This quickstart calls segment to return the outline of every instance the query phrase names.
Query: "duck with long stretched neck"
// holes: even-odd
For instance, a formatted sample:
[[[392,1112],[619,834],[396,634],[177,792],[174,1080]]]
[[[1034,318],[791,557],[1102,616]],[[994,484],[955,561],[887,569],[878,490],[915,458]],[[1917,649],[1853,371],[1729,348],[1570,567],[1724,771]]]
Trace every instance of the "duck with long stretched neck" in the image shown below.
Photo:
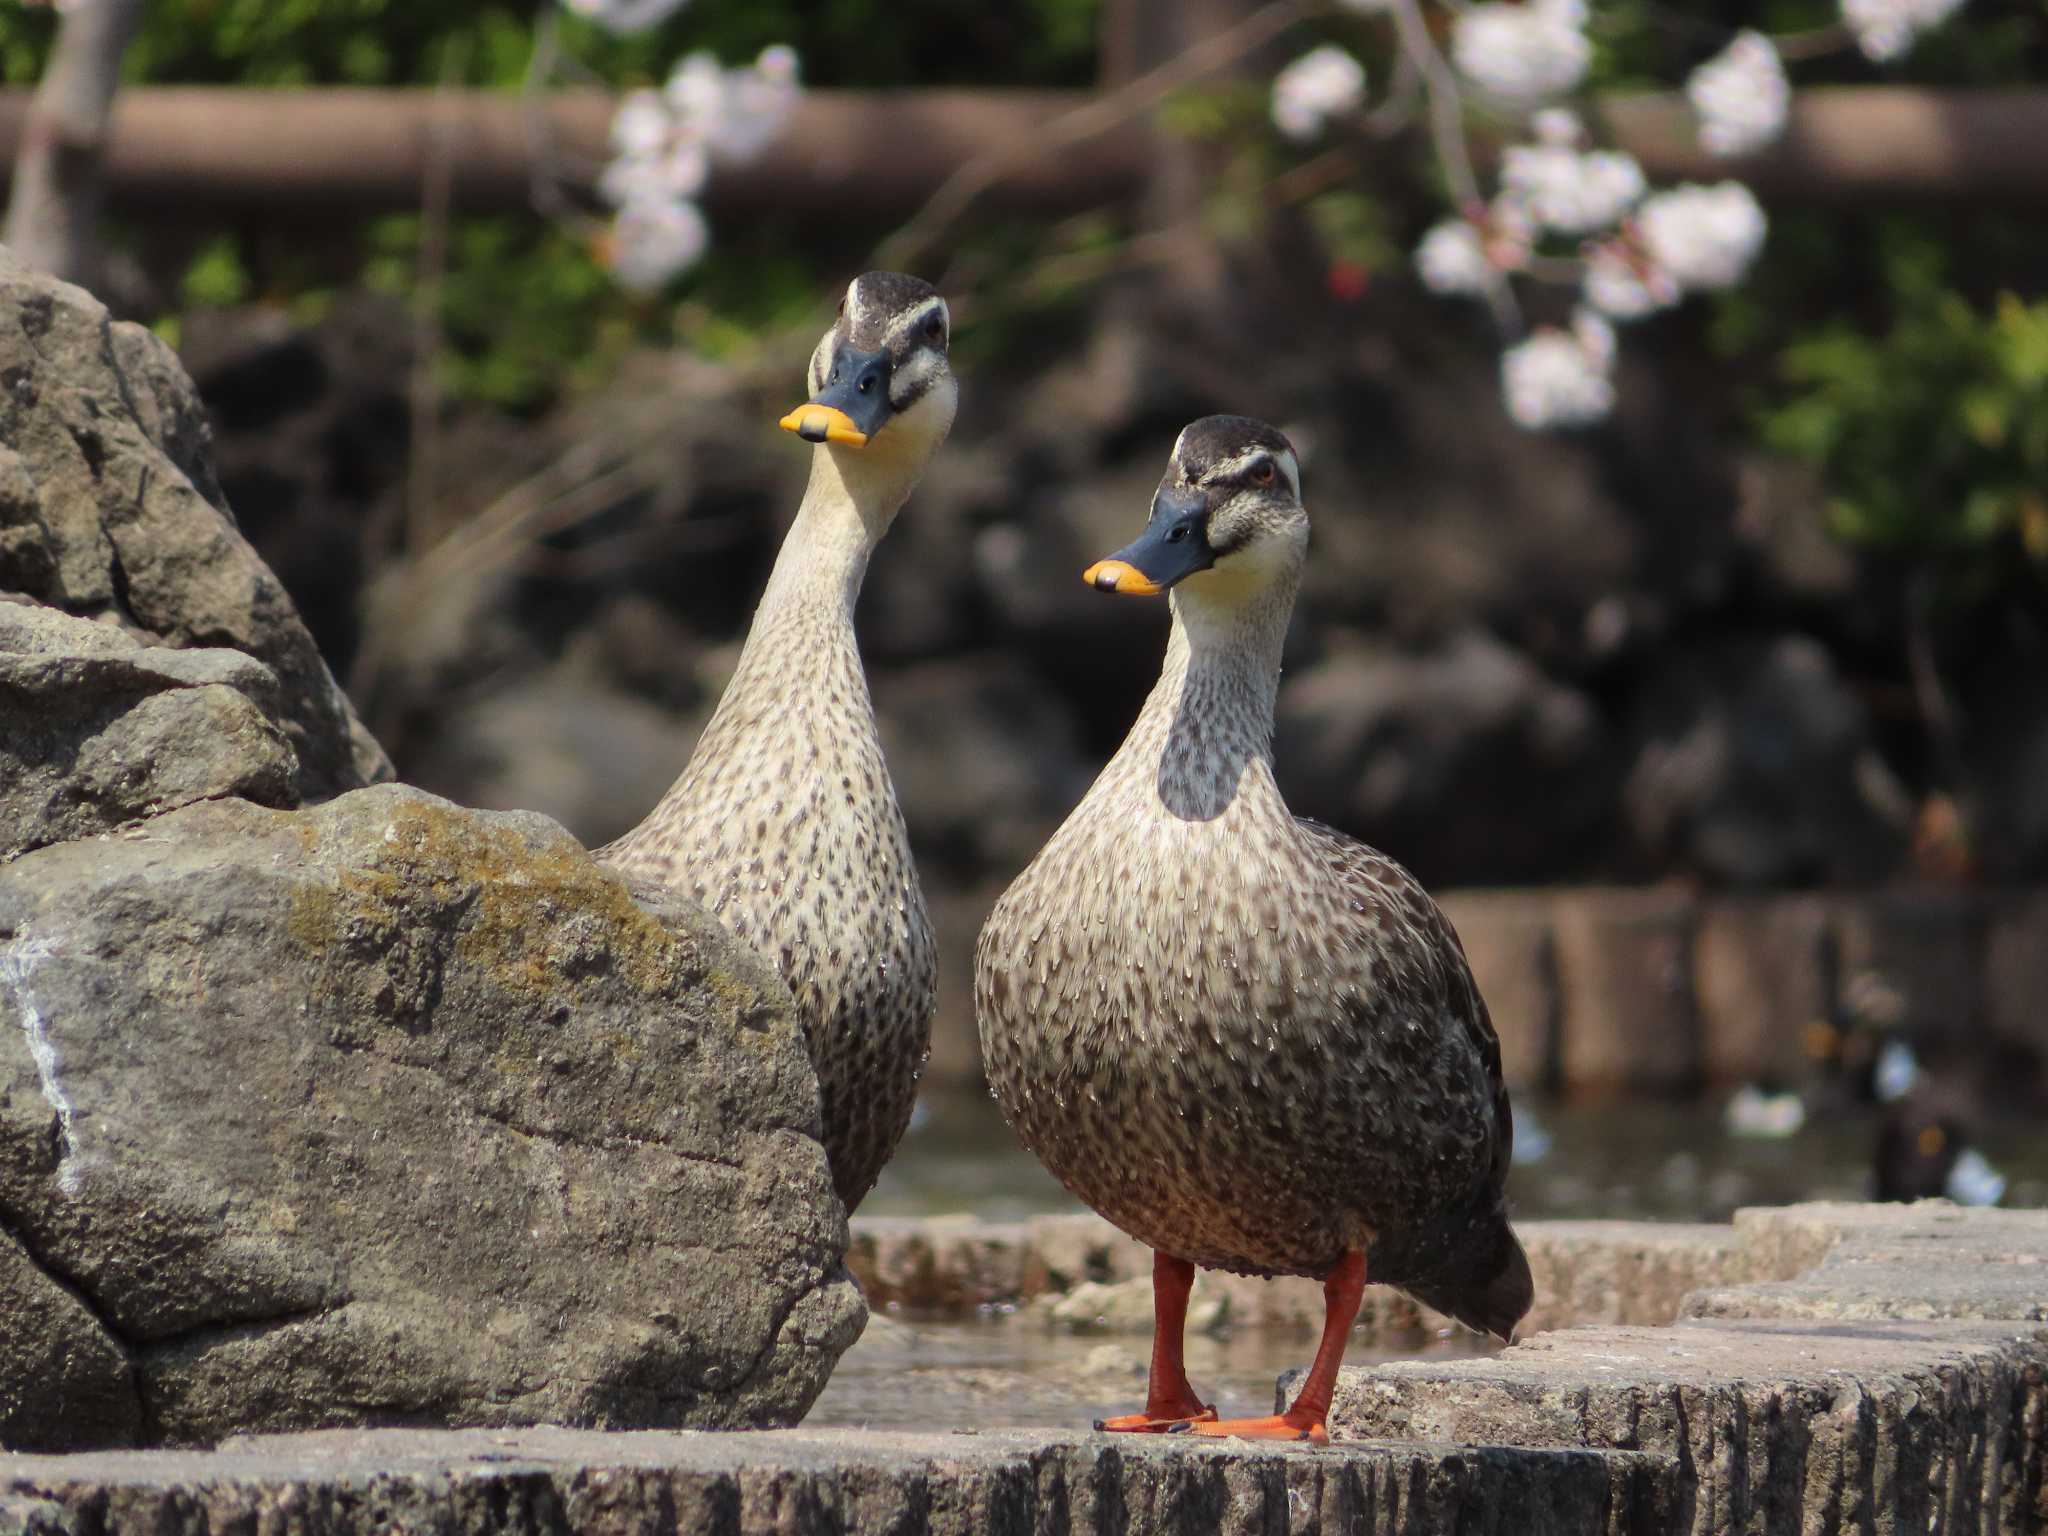
[[[1270,744],[1282,649],[1308,545],[1297,458],[1281,432],[1243,417],[1197,420],[1180,434],[1142,537],[1085,574],[1101,590],[1171,596],[1172,623],[1162,675],[1124,743],[1068,819],[997,904],[978,941],[975,988],[983,1060],[993,1092],[1022,1140],[1069,1190],[1154,1251],[1155,1335],[1146,1408],[1097,1428],[1320,1440],[1343,1351],[1367,1279],[1396,1286],[1474,1328],[1508,1338],[1533,1301],[1531,1274],[1502,1204],[1513,1130],[1496,1037],[1452,926],[1410,874],[1374,849],[1289,812],[1275,784]],[[1323,1281],[1326,1327],[1308,1377],[1284,1414],[1220,1422],[1187,1381],[1181,1349],[1186,1302],[1196,1267]]]
[[[596,856],[629,880],[679,889],[774,963],[799,1004],[821,1090],[824,1141],[837,1194],[850,1212],[870,1189],[907,1127],[928,1048],[936,985],[936,949],[902,817],[884,760],[853,625],[853,613],[870,556],[950,429],[958,396],[948,359],[949,314],[932,286],[902,274],[875,272],[856,278],[809,364],[810,398],[781,423],[815,445],[808,488],[780,552],[731,681],[682,774],[645,820]]]

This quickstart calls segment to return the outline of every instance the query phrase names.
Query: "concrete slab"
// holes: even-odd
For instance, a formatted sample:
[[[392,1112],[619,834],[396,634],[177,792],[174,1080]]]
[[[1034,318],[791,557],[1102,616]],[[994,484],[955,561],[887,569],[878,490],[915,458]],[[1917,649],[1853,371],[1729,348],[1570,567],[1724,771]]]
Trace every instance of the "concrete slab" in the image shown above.
[[[294,1532],[294,1536],[480,1536],[501,1532],[611,1536],[656,1531],[731,1536],[757,1532],[908,1536],[1053,1536],[1066,1531],[1319,1533],[1514,1532],[1537,1536],[1647,1536],[1670,1529],[1684,1492],[1672,1458],[1628,1452],[1373,1444],[1317,1449],[1024,1432],[971,1435],[789,1430],[738,1434],[374,1430],[234,1440],[215,1451],[94,1453],[60,1457],[0,1457],[0,1533],[10,1536],[122,1536],[126,1533]]]

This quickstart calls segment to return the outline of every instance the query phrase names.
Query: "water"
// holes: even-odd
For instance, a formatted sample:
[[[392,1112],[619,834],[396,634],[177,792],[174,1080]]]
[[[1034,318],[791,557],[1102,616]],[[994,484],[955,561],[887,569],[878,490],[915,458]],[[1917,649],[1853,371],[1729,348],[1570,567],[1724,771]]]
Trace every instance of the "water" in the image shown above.
[[[1878,1120],[1875,1110],[1813,1116],[1794,1136],[1776,1140],[1743,1139],[1726,1134],[1720,1100],[1691,1104],[1640,1101],[1595,1107],[1570,1107],[1517,1099],[1517,1113],[1548,1131],[1551,1145],[1543,1159],[1515,1166],[1510,1181],[1510,1209],[1517,1219],[1592,1217],[1724,1222],[1738,1206],[1867,1198]],[[864,1215],[928,1215],[967,1212],[998,1221],[1081,1208],[1016,1142],[991,1099],[959,1090],[926,1094],[903,1145],[862,1207]],[[2048,1206],[2048,1140],[2036,1122],[2011,1119],[1978,1126],[1976,1145],[2008,1180],[2003,1206]]]
[[[813,1426],[980,1429],[1006,1427],[1086,1428],[1097,1419],[1143,1408],[1150,1337],[1080,1334],[1049,1328],[1035,1316],[990,1314],[964,1319],[908,1319],[887,1315],[874,1316],[861,1340],[844,1355],[806,1423]],[[1276,1380],[1284,1370],[1309,1364],[1317,1341],[1294,1330],[1240,1329],[1220,1338],[1189,1334],[1184,1352],[1191,1382],[1224,1418],[1275,1412]],[[1401,1355],[1472,1355],[1488,1347],[1461,1336]],[[1347,1364],[1395,1358],[1390,1352],[1354,1348]],[[1312,1287],[1313,1281],[1274,1281]]]

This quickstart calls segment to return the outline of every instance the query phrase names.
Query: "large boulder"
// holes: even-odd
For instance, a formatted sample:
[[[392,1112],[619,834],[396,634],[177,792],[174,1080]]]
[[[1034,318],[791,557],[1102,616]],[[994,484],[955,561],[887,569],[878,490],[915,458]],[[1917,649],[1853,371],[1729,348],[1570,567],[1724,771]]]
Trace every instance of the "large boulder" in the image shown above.
[[[415,790],[385,785],[294,812],[228,799],[196,803],[110,836],[53,844],[0,868],[0,1238],[0,1353],[0,1441],[18,1446],[211,1439],[234,1431],[377,1422],[741,1426],[794,1421],[804,1413],[866,1314],[841,1261],[848,1237],[820,1147],[817,1090],[787,993],[762,962],[693,908],[647,909],[544,817],[468,812]],[[64,1370],[20,1365],[26,1337]]]
[[[0,857],[104,831],[199,800],[236,796],[283,809],[296,804],[297,761],[282,724],[277,678],[264,664],[237,650],[149,647],[122,629],[23,602],[0,601],[0,706],[10,725],[0,740]]]
[[[14,591],[76,616],[113,622],[154,646],[235,648],[263,662],[277,679],[276,715],[296,758],[295,797],[320,800],[393,775],[385,755],[356,719],[284,589],[240,534],[208,464],[208,427],[189,380],[168,345],[143,326],[112,322],[105,307],[83,290],[31,271],[0,248],[0,484],[0,591]]]

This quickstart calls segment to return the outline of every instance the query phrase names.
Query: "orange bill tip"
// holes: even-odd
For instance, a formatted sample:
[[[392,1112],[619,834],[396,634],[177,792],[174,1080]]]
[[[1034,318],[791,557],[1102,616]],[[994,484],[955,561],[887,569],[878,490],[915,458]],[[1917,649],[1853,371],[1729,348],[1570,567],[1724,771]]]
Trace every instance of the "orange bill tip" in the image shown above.
[[[1083,580],[1099,590],[1131,595],[1155,595],[1163,591],[1163,587],[1146,576],[1134,566],[1122,560],[1106,559],[1092,564],[1084,573]]]
[[[832,442],[852,447],[864,447],[869,439],[845,412],[833,407],[809,403],[795,408],[779,421],[780,427],[814,443]]]

